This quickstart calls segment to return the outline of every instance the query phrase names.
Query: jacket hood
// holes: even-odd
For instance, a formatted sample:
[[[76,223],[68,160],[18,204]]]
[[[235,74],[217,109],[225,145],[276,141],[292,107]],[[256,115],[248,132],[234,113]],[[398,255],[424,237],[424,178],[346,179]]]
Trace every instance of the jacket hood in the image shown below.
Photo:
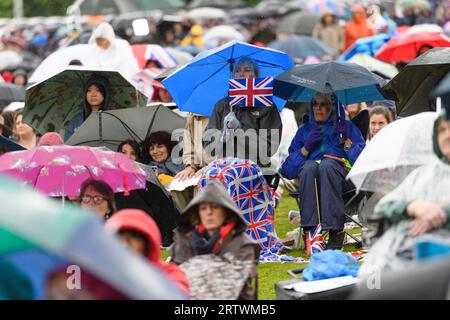
[[[107,221],[105,226],[109,229],[115,230],[116,232],[128,230],[132,230],[140,233],[147,239],[149,250],[147,257],[150,261],[157,264],[161,263],[160,249],[162,241],[160,232],[158,227],[154,220],[149,215],[143,211],[138,209],[124,209],[117,212],[109,219]]]
[[[107,22],[103,22],[95,29],[91,36],[89,40],[89,44],[95,44],[95,40],[98,38],[102,38],[106,39],[113,45],[115,41],[115,35],[113,27],[108,23]]]
[[[202,191],[197,194],[184,210],[181,216],[180,227],[187,229],[191,229],[193,227],[192,223],[193,219],[198,213],[198,207],[200,203],[208,202],[220,205],[232,212],[238,217],[239,225],[246,226],[246,222],[243,218],[240,210],[234,202],[227,192],[225,188],[222,184],[215,180],[210,180],[207,184]]]
[[[84,120],[89,116],[91,112],[90,108],[87,103],[86,94],[89,87],[94,84],[99,87],[102,92],[104,99],[103,105],[101,109],[103,110],[107,110],[111,109],[111,97],[110,84],[108,80],[104,77],[98,74],[94,74],[86,83],[84,90],[84,97],[83,116]]]
[[[449,164],[449,162],[440,149],[438,143],[438,138],[437,140],[438,131],[437,133],[438,126],[442,121],[446,121],[446,113],[445,109],[443,109],[439,117],[435,120],[433,130],[432,143],[433,141],[433,151],[437,156],[440,160],[448,164]]]
[[[327,120],[323,125],[330,125],[335,126],[335,122],[337,121],[338,113],[340,117],[340,118],[345,119],[345,110],[342,104],[338,101],[337,97],[333,94],[323,94],[331,103],[331,111],[329,116]],[[314,98],[314,96],[310,103],[309,110],[309,121],[308,121],[311,126],[314,127],[319,125],[315,120],[312,105]]]

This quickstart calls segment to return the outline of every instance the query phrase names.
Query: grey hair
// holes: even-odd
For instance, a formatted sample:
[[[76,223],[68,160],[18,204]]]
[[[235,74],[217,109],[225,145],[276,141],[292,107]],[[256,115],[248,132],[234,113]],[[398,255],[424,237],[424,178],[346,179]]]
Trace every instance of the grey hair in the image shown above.
[[[250,66],[253,68],[255,75],[256,78],[258,78],[260,72],[259,67],[253,59],[248,57],[241,57],[236,63],[233,70],[233,76],[238,67],[243,66]]]

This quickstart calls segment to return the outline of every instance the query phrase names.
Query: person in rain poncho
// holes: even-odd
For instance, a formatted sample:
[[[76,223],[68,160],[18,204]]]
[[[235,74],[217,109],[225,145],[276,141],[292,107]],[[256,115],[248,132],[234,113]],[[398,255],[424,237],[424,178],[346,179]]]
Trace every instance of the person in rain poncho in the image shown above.
[[[440,116],[435,122],[433,136],[433,149],[437,157],[434,161],[420,167],[413,171],[398,187],[381,199],[375,208],[375,213],[379,213],[394,223],[407,219],[411,220],[410,230],[410,234],[414,236],[422,234],[431,230],[444,227],[450,230],[450,221],[448,218],[450,214],[450,176],[450,121],[445,119],[444,112]]]
[[[169,250],[173,262],[177,264],[182,264],[197,255],[210,254],[214,254],[222,257],[227,254],[232,254],[237,260],[246,261],[254,261],[255,264],[251,276],[247,281],[240,294],[239,299],[247,300],[256,298],[256,290],[252,287],[251,282],[257,280],[257,270],[256,266],[259,255],[259,246],[245,233],[246,223],[242,218],[239,210],[227,193],[224,187],[218,182],[214,181],[210,181],[206,186],[191,202],[185,209],[182,214],[179,225],[174,234],[174,243]]]
[[[215,130],[222,130],[222,136],[220,141],[214,141],[215,145],[219,150],[222,146],[224,152],[223,157],[231,157],[249,160],[252,160],[260,166],[264,175],[270,175],[276,172],[269,169],[273,166],[270,158],[275,154],[280,144],[282,133],[282,123],[279,111],[275,105],[264,107],[246,107],[236,106],[230,107],[230,101],[229,97],[225,97],[217,102],[214,108],[208,124],[205,130],[204,141],[210,141],[209,134]],[[244,57],[239,59],[234,67],[232,76],[234,79],[251,78],[259,78],[259,69],[256,63],[252,58]],[[244,138],[238,135],[242,131],[247,134],[255,132],[257,137]],[[240,147],[245,147],[245,154],[237,154]],[[272,130],[277,130],[278,135],[274,137],[272,135]],[[204,143],[209,147],[209,142]]]
[[[345,40],[344,50],[350,47],[354,42],[360,38],[369,37],[375,35],[375,30],[369,27],[366,17],[366,13],[363,6],[359,4],[355,4],[352,8],[352,18],[346,25],[344,30]]]
[[[131,79],[134,75],[140,71],[137,60],[133,54],[130,44],[126,40],[116,38],[112,27],[109,23],[103,22],[94,31],[89,41],[89,43],[92,47],[90,58],[85,66],[94,68],[98,67],[116,70],[128,79]]]
[[[147,259],[152,264],[156,266],[164,272],[173,281],[178,284],[181,290],[187,294],[189,291],[189,283],[183,271],[176,265],[172,263],[165,263],[161,258],[161,233],[155,221],[144,211],[136,209],[124,209],[117,212],[109,219],[105,225],[106,228],[117,232],[123,242],[130,246],[134,251]]]
[[[448,242],[450,238],[450,195],[448,191],[450,187],[450,121],[445,118],[444,111],[435,122],[432,139],[434,152],[437,157],[432,161],[416,169],[409,174],[398,187],[383,197],[374,208],[374,216],[385,218],[390,227],[371,247],[363,265],[359,272],[359,277],[364,277],[376,272],[403,270],[415,263],[415,242],[422,240],[428,241],[443,240]]]
[[[381,15],[381,11],[379,6],[375,5],[370,5],[367,9],[367,13],[368,17],[367,20],[369,25],[372,29],[376,30],[377,33],[387,33],[389,26],[385,18]]]
[[[109,81],[105,78],[99,75],[95,75],[88,80],[83,92],[84,92],[84,99],[82,107],[82,110],[71,119],[67,125],[64,134],[64,140],[67,141],[75,132],[81,125],[89,116],[93,111],[105,110],[109,110],[111,107],[111,95]]]
[[[318,194],[320,201],[321,222],[324,230],[330,230],[327,249],[341,249],[345,235],[343,231],[345,222],[343,193],[355,188],[350,182],[345,180],[350,166],[354,163],[365,146],[364,140],[360,131],[352,122],[345,120],[343,106],[337,102],[336,97],[319,93],[311,101],[310,116],[308,122],[300,126],[289,148],[289,155],[281,168],[280,173],[289,179],[299,178],[301,225],[307,232],[319,225],[315,189],[315,181],[317,182]],[[339,104],[339,118],[336,104]]]

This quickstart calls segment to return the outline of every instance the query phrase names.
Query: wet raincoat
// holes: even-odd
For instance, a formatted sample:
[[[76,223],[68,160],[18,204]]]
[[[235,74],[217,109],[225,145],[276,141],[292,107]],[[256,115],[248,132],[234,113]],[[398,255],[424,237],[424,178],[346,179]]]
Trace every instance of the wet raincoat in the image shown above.
[[[306,157],[302,155],[301,150],[310,132],[319,125],[314,118],[312,107],[310,107],[310,114],[308,122],[299,127],[296,134],[289,147],[289,155],[283,164],[281,170],[282,174],[289,179],[293,179],[298,177],[299,172],[303,165],[308,160],[320,160],[324,159],[324,154],[333,156],[339,158],[345,158],[352,164],[354,163],[365,146],[364,140],[360,131],[351,121],[345,120],[348,132],[348,137],[352,142],[352,146],[346,152],[343,145],[339,144],[339,136],[335,124],[337,115],[335,106],[332,110],[328,119],[324,124],[320,126],[324,135],[320,146],[316,146]],[[340,115],[344,115],[345,113],[342,105],[340,105]]]
[[[197,255],[196,250],[192,242],[194,230],[197,224],[194,222],[198,220],[198,207],[200,203],[209,202],[221,205],[231,213],[235,214],[236,225],[220,242],[215,254],[222,257],[226,254],[232,254],[236,260],[251,261],[255,261],[255,266],[251,276],[245,285],[239,297],[240,300],[256,299],[256,290],[252,287],[251,282],[257,280],[257,270],[256,265],[259,258],[259,245],[245,233],[246,223],[241,216],[240,211],[227,193],[224,187],[219,182],[211,181],[190,203],[183,212],[179,226],[175,231],[174,238],[174,243],[169,250],[173,263],[180,264]]]
[[[117,212],[107,221],[105,227],[118,232],[126,230],[130,230],[138,232],[144,236],[147,240],[149,249],[148,251],[147,258],[151,263],[161,269],[172,280],[187,294],[189,291],[189,285],[185,274],[178,266],[172,263],[166,263],[161,260],[161,235],[157,225],[144,211],[136,209],[125,209]]]
[[[369,27],[367,22],[365,10],[363,6],[359,4],[355,4],[352,8],[352,19],[346,25],[344,31],[345,39],[345,43],[344,50],[351,46],[354,42],[360,38],[369,37],[374,35],[375,31]],[[360,13],[360,15],[357,19],[353,15],[353,13]]]

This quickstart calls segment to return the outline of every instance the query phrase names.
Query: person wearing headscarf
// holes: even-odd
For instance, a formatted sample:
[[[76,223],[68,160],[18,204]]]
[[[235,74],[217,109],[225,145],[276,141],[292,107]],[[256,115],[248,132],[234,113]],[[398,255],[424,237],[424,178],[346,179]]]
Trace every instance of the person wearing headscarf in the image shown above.
[[[276,105],[260,107],[230,106],[230,98],[227,96],[217,102],[210,117],[204,136],[205,146],[209,146],[213,142],[216,150],[223,148],[222,158],[229,157],[251,160],[260,166],[264,175],[269,175],[276,172],[270,169],[274,166],[271,162],[271,158],[276,152],[280,144],[282,133],[282,123],[280,115]],[[255,61],[248,57],[242,57],[236,63],[233,69],[232,78],[236,79],[251,78],[259,78],[259,68]],[[222,134],[221,138],[217,141],[209,142],[213,139],[209,136],[215,130],[220,130]],[[257,137],[244,138],[239,134],[243,132],[248,134],[255,132]],[[278,135],[273,138],[271,130],[277,130]],[[245,154],[238,154],[241,149],[245,149]]]
[[[367,19],[368,25],[378,33],[387,33],[389,27],[388,23],[381,13],[380,7],[376,5],[370,5],[367,9],[367,13],[368,17]]]
[[[96,112],[102,110],[107,110],[111,109],[111,98],[110,85],[108,80],[102,76],[98,75],[94,75],[88,80],[83,92],[84,92],[84,99],[81,111],[72,118],[67,125],[64,134],[64,140],[67,141],[75,132],[81,125],[89,116],[92,112]]]
[[[241,292],[238,299],[243,300],[251,300],[256,298],[257,293],[255,289],[252,285],[252,281],[257,281],[257,270],[256,266],[259,256],[259,246],[245,233],[246,223],[242,217],[239,209],[227,193],[224,186],[216,181],[210,181],[201,192],[196,195],[196,196],[183,211],[179,225],[174,234],[174,243],[169,250],[173,262],[177,264],[181,264],[198,255],[213,254],[221,257],[231,254],[236,260],[254,262],[254,267],[249,279],[248,279]]]
[[[289,155],[281,168],[280,173],[289,179],[299,178],[301,226],[306,231],[311,231],[319,224],[317,202],[319,201],[322,225],[324,230],[329,230],[329,240],[327,244],[327,249],[341,249],[345,235],[343,231],[345,220],[343,193],[355,187],[344,178],[366,145],[360,131],[351,121],[345,120],[344,108],[339,102],[334,94],[332,95],[317,93],[311,101],[310,114],[308,122],[300,126],[289,148]]]
[[[344,50],[350,47],[354,42],[360,38],[369,37],[375,35],[375,30],[369,27],[366,17],[366,13],[363,6],[359,4],[355,4],[352,8],[352,18],[346,25],[344,30],[345,40]]]
[[[99,25],[93,32],[89,42],[92,48],[88,63],[85,65],[88,67],[98,67],[116,70],[123,74],[126,78],[131,79],[134,75],[140,71],[138,63],[132,51],[130,44],[125,40],[116,38],[115,35],[114,30],[110,24],[106,22]]]
[[[38,143],[37,146],[52,146],[63,145],[64,143],[63,139],[62,138],[58,133],[54,132],[47,132],[40,138]]]

